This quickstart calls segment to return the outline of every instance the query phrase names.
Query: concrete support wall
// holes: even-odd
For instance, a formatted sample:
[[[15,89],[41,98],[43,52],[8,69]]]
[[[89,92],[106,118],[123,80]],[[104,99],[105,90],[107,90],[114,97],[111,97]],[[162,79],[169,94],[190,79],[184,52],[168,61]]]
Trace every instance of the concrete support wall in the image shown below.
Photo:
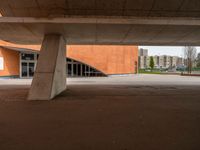
[[[66,89],[66,43],[64,38],[60,35],[55,35],[51,34],[53,35],[45,35],[42,45],[40,54],[36,69],[29,94],[28,99],[31,100],[49,100],[53,98],[57,95],[59,94]]]

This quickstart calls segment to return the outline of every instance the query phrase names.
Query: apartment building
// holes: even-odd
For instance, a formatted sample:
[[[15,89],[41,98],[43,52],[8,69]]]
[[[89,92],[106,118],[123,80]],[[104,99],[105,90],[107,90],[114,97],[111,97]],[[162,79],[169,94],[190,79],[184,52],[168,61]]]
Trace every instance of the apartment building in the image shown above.
[[[184,59],[180,57],[176,56],[163,55],[159,56],[156,55],[151,57],[153,57],[154,60],[155,68],[160,69],[170,69],[175,68],[179,66],[183,66],[184,62]],[[150,65],[150,58],[151,56],[148,56],[148,50],[146,49],[139,49],[139,56],[138,60],[139,68],[141,69],[150,68],[149,63]]]

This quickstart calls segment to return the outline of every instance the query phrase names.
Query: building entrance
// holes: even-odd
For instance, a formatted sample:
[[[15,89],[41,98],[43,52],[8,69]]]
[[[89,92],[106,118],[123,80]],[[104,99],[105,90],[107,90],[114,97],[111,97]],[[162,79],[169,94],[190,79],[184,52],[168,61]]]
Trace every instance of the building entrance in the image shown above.
[[[27,78],[32,77],[33,77],[34,73],[35,63],[33,62],[22,62],[21,65],[22,66],[21,77]]]
[[[72,59],[68,58],[66,58],[66,68],[67,72],[66,73],[68,77],[89,77],[102,76],[106,76],[106,75],[94,68],[88,65]],[[20,53],[20,78],[29,78],[33,77],[35,69],[37,64],[37,60],[39,56],[37,53],[31,53],[25,52],[27,53]]]
[[[37,54],[29,53],[21,53],[20,56],[20,77],[23,78],[29,78],[33,77],[37,61]]]

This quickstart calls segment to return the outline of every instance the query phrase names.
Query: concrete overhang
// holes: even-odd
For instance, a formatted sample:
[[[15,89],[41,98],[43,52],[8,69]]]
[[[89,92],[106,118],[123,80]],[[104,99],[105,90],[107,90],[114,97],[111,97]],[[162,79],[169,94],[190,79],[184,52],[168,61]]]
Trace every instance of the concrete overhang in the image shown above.
[[[174,18],[168,17],[83,17],[73,16],[75,17],[61,18],[44,18],[22,17],[0,17],[0,39],[14,43],[25,44],[41,44],[43,38],[45,34],[49,34],[53,33],[62,34],[66,39],[68,44],[97,44],[134,45],[167,45],[182,46],[189,45],[200,46],[200,18],[188,18],[178,17]]]
[[[39,53],[40,51],[35,50],[31,49],[27,49],[22,47],[22,48],[11,47],[7,46],[0,46],[1,47],[12,50],[20,52],[26,52],[35,53]]]
[[[0,41],[0,47],[4,47],[10,49],[12,49],[18,51],[23,51],[21,52],[27,51],[31,51],[35,52],[36,51],[40,51],[41,47],[41,45],[31,45],[17,44],[12,43],[1,40]]]
[[[0,0],[0,11],[4,17],[14,17],[52,17],[56,17],[60,16],[64,17],[77,15],[78,16],[120,16],[125,17],[123,16],[140,17],[200,17],[200,0]]]

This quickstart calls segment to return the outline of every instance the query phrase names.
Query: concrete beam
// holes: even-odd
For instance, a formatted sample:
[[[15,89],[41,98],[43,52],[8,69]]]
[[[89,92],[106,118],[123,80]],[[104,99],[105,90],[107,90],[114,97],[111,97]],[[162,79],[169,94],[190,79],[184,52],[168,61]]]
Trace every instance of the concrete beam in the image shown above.
[[[94,17],[89,18],[79,17],[57,18],[35,18],[11,17],[13,18],[5,17],[0,17],[0,39],[10,42],[20,44],[39,44],[42,42],[44,34],[58,33],[64,36],[67,41],[70,45],[76,44],[77,45],[85,44],[106,45],[143,45],[184,46],[188,45],[195,46],[200,46],[200,19],[196,18],[187,18],[153,17],[121,17]]]
[[[59,94],[66,89],[66,44],[65,40],[62,35],[51,34],[49,35],[45,35],[42,45],[39,58],[34,76],[32,83],[31,88],[29,92],[28,100],[49,100],[55,97],[55,96]]]
[[[85,17],[79,16],[76,16],[72,17],[67,17],[62,18],[60,17],[48,18],[44,18],[24,17],[1,17],[0,19],[0,23],[11,23],[30,24],[105,24],[107,25],[109,24],[118,25],[116,24],[123,25],[121,24],[126,25],[173,25],[196,26],[200,26],[200,18],[194,17],[195,18],[189,17],[136,17],[124,16],[123,18],[121,17],[107,17],[103,16],[99,17],[90,17],[92,16]]]

